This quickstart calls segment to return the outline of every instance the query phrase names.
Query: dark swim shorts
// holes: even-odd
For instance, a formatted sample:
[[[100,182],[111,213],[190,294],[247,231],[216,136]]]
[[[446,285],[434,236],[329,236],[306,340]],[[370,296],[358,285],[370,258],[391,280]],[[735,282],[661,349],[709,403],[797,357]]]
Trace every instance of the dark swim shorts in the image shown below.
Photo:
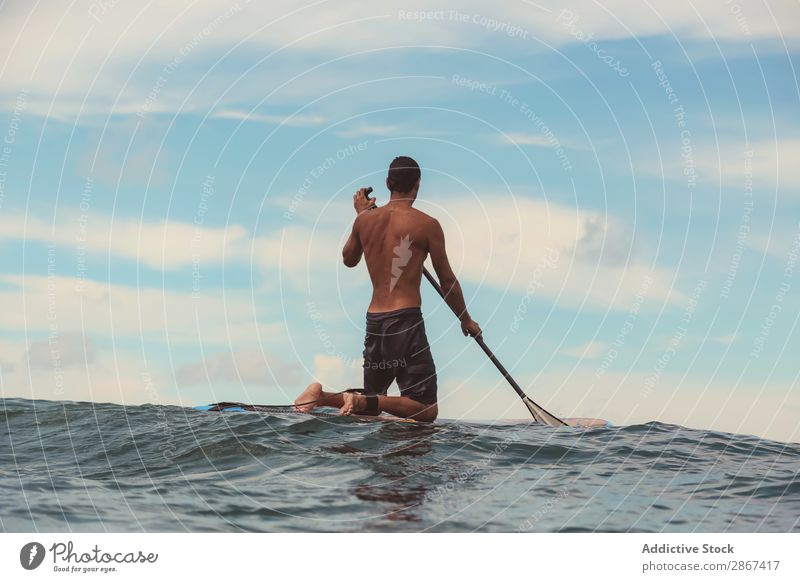
[[[437,382],[435,366],[426,335],[421,309],[416,307],[381,313],[367,313],[364,358],[364,393],[386,394],[391,382],[395,379],[402,395],[424,404],[435,404],[437,400]]]

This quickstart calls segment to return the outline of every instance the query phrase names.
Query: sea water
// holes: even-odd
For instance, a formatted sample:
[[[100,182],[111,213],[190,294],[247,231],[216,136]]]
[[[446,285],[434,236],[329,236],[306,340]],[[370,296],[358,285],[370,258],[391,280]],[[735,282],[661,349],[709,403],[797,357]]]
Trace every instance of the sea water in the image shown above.
[[[0,530],[8,532],[141,531],[379,532],[472,531],[517,532],[766,532],[800,531],[800,445],[658,423],[584,430],[512,422],[487,424],[443,421],[432,424],[361,422],[336,417],[201,412],[185,408],[147,405],[137,406],[0,399]]]

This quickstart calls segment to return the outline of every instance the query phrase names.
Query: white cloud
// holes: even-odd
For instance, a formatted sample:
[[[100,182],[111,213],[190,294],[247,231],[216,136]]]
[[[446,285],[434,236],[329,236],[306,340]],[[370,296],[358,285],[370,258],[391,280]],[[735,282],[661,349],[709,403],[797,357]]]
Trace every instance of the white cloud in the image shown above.
[[[343,222],[339,227],[338,233],[331,225],[312,227],[297,225],[290,225],[277,232],[257,238],[255,242],[255,255],[261,268],[268,272],[277,269],[290,285],[298,289],[306,290],[323,283],[327,283],[342,262],[341,250],[344,240],[345,229],[349,230],[350,224]],[[347,285],[348,279],[336,283]]]
[[[363,371],[361,359],[350,361],[349,362],[339,357],[321,354],[317,354],[314,358],[313,362],[314,366],[314,378],[321,383],[326,391],[339,391],[354,388],[361,388],[363,384]]]
[[[446,235],[448,252],[458,276],[474,283],[487,283],[499,288],[529,295],[533,301],[538,297],[573,307],[586,303],[592,308],[628,309],[646,281],[652,280],[646,297],[650,302],[677,301],[682,294],[670,289],[671,273],[664,269],[651,270],[649,264],[640,258],[633,245],[633,233],[619,220],[599,213],[523,197],[484,195],[472,200],[468,199],[442,200],[441,206],[428,209],[441,220]]]
[[[155,269],[169,270],[196,264],[213,264],[221,262],[223,258],[238,258],[249,256],[251,238],[244,227],[234,224],[224,227],[199,226],[182,222],[165,220],[154,222],[118,219],[112,222],[105,217],[89,213],[85,218],[75,214],[62,213],[60,221],[54,225],[32,216],[6,215],[0,218],[0,240],[35,240],[80,249],[88,253],[108,255],[129,259]]]
[[[351,127],[336,131],[336,135],[340,137],[354,139],[371,136],[379,137],[414,136],[438,136],[443,135],[444,131],[417,126],[413,126],[408,123],[400,124],[380,124],[364,122],[357,122]]]
[[[175,372],[175,378],[178,386],[211,385],[230,382],[244,385],[267,386],[297,385],[302,379],[301,369],[296,365],[282,360],[274,355],[257,350],[245,350],[236,352],[225,351],[213,354],[198,362],[193,362],[180,366]]]
[[[314,125],[319,125],[325,123],[325,119],[321,116],[300,114],[288,115],[276,115],[230,109],[224,109],[215,113],[212,117],[223,119],[232,119],[274,125],[305,126]]]
[[[508,143],[508,140],[517,145],[530,145],[542,147],[552,147],[552,141],[540,133],[509,133],[504,136],[496,136],[496,139],[502,143]]]
[[[275,73],[289,55],[296,57],[301,71],[318,63],[320,54],[329,58],[353,52],[397,46],[441,45],[480,49],[506,43],[515,51],[522,41],[535,48],[534,37],[558,46],[576,41],[571,30],[558,21],[563,3],[547,0],[534,5],[526,2],[496,3],[490,8],[481,0],[446,0],[433,7],[425,0],[409,0],[401,5],[383,0],[372,2],[330,2],[301,6],[289,0],[277,0],[267,3],[219,0],[180,0],[148,4],[129,2],[108,3],[85,0],[67,5],[58,4],[5,6],[0,31],[7,57],[2,73],[6,99],[24,85],[31,91],[30,111],[70,119],[80,110],[82,115],[150,111],[207,110],[237,79],[239,72],[215,65],[220,56],[233,47],[261,55],[281,49],[266,65],[249,71],[223,105],[234,105],[244,94],[253,99],[264,94],[263,87],[276,87],[292,77]],[[739,16],[715,0],[682,0],[659,4],[612,0],[603,4],[582,0],[569,5],[577,20],[574,27],[598,40],[674,33],[679,39],[698,38],[720,39],[797,38],[800,34],[796,2],[785,0],[743,7]],[[321,94],[320,80],[328,89],[350,83],[354,75],[339,67],[337,75],[307,75],[286,87],[297,95]],[[530,34],[527,40],[505,36],[509,26]],[[406,16],[420,11],[441,13],[422,21]],[[208,72],[203,90],[193,90],[200,76]],[[468,17],[466,23],[451,17],[450,9]]]
[[[608,346],[607,343],[590,341],[580,345],[561,350],[561,354],[580,359],[596,359],[603,355],[606,351]]]
[[[777,259],[784,263],[789,261],[793,253],[793,248],[800,244],[800,226],[797,224],[793,224],[790,229],[783,226],[774,226],[769,235],[762,235],[750,233],[747,239],[747,246],[763,254],[769,255],[773,259]]]
[[[748,182],[752,185],[777,187],[779,193],[795,196],[800,182],[800,166],[795,161],[800,158],[800,139],[779,139],[771,140],[761,139],[748,143],[723,143],[719,151],[698,150],[696,162],[704,171],[704,180],[716,183],[720,182],[738,189],[733,191],[740,196]],[[773,192],[764,192],[764,196],[773,196]]]
[[[782,191],[795,195],[800,184],[800,166],[797,162],[800,157],[800,139],[781,139],[777,140],[758,140],[751,145],[752,153],[752,166],[753,180],[757,183],[766,183],[773,184],[779,188],[786,188]],[[731,160],[731,156],[727,156],[722,166],[723,175],[730,176],[731,181],[737,177],[740,183],[744,180],[744,172],[742,160]]]
[[[546,136],[541,132],[508,132],[504,135],[496,134],[491,134],[490,139],[501,145],[534,146],[534,147],[553,148],[559,147],[573,149],[590,149],[585,146],[569,138],[565,139],[557,135]],[[603,145],[603,140],[594,140],[593,145],[596,148]]]
[[[710,340],[720,344],[729,345],[735,342],[737,338],[737,333],[732,333],[727,335],[711,337]]]
[[[55,333],[55,342],[51,345],[47,340],[35,341],[28,349],[22,342],[0,342],[0,360],[2,367],[0,378],[0,398],[18,397],[32,399],[97,402],[110,402],[122,404],[178,404],[178,399],[165,393],[164,388],[170,384],[168,378],[161,370],[150,367],[141,357],[122,350],[113,351],[102,349],[92,344],[92,340],[78,332]],[[81,355],[82,348],[79,344],[85,341],[92,345],[91,352]]]
[[[663,34],[676,35],[679,39],[702,38],[746,40],[759,38],[800,37],[800,21],[796,18],[797,6],[792,0],[780,0],[758,5],[721,4],[714,0],[679,0],[668,3],[658,3],[632,2],[628,0],[609,0],[601,4],[588,0],[579,0],[567,6],[577,19],[575,26],[587,35],[593,33],[595,39],[623,38]],[[557,2],[546,2],[556,15],[564,5]],[[569,33],[563,25],[559,24],[560,31],[553,33],[563,37]],[[536,18],[532,12],[529,19]],[[560,22],[567,20],[562,17]]]
[[[71,332],[67,332],[54,335],[46,340],[32,341],[27,353],[27,362],[32,369],[52,369],[55,360],[62,367],[66,368],[81,365],[88,365],[95,361],[97,349],[92,340],[81,333]]]
[[[96,335],[100,337],[137,338],[150,342],[155,341],[169,344],[188,343],[224,344],[237,342],[254,343],[259,338],[280,337],[285,327],[282,322],[264,322],[259,320],[250,293],[232,292],[195,295],[148,287],[138,288],[61,276],[3,276],[0,281],[8,284],[0,288],[0,302],[5,307],[0,312],[0,327],[7,330],[35,332],[52,330],[53,326],[62,331],[78,330],[82,333]]]
[[[682,159],[680,150],[662,148],[663,159],[654,161],[652,157],[636,160],[634,164],[637,171],[668,180],[688,181],[684,171],[689,163],[694,163],[698,182],[710,184],[721,184],[729,187],[732,195],[741,197],[746,188],[760,187],[761,194],[767,198],[776,195],[795,196],[800,185],[800,166],[794,161],[800,158],[800,139],[774,139],[761,139],[750,142],[722,141],[718,150],[694,145],[691,159]]]
[[[366,136],[377,136],[381,137],[403,135],[407,135],[410,133],[416,133],[409,130],[408,126],[384,124],[357,123],[352,128],[336,131],[337,135],[341,137],[352,138],[356,138]]]

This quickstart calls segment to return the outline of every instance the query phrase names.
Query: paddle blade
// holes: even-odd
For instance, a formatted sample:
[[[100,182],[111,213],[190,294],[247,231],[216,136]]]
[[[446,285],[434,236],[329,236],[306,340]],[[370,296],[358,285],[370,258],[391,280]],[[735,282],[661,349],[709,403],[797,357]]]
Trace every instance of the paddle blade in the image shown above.
[[[522,399],[528,409],[536,422],[553,427],[567,426],[567,424],[558,418],[546,411],[545,409],[538,405],[525,395]]]

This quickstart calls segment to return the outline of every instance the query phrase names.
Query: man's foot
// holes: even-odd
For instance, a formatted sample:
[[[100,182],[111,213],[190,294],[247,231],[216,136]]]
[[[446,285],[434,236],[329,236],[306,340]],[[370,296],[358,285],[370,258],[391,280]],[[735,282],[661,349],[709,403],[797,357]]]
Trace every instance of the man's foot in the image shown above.
[[[309,385],[297,398],[294,403],[295,408],[298,412],[309,413],[317,406],[322,394],[322,386],[320,383],[316,382]]]
[[[346,415],[359,414],[365,411],[367,407],[367,398],[364,394],[346,392],[342,395],[343,397],[344,403],[340,410],[340,415]]]

